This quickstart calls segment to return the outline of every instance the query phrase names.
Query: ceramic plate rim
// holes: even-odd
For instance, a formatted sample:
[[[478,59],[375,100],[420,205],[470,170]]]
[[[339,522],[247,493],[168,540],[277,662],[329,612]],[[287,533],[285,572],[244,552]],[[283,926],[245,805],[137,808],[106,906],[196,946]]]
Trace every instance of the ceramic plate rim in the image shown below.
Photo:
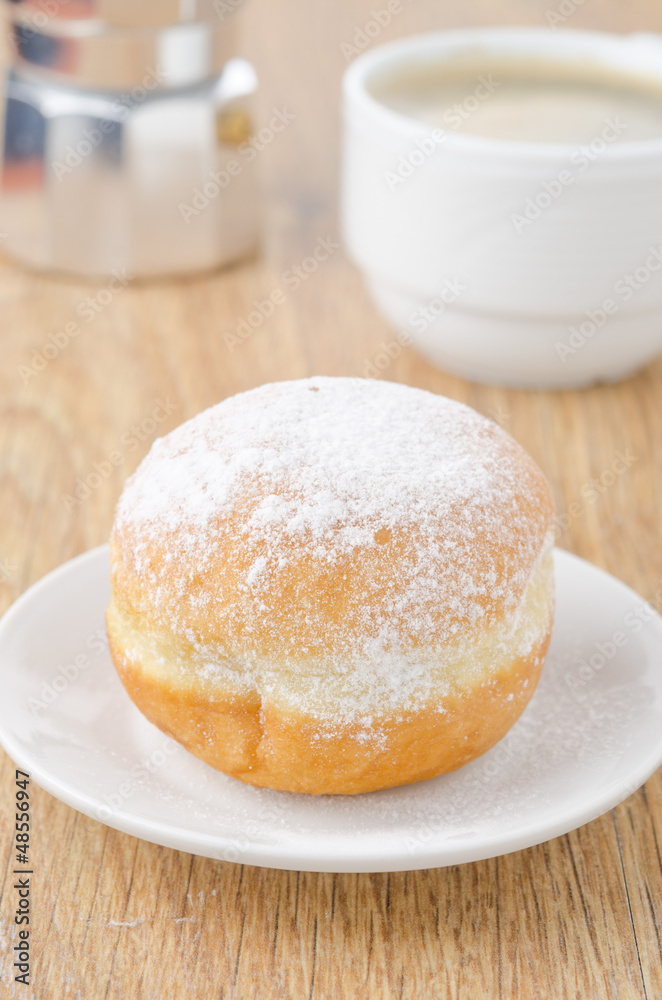
[[[556,822],[550,822],[549,817],[518,827],[450,846],[425,845],[407,858],[403,850],[395,852],[392,845],[374,847],[368,859],[364,848],[355,850],[349,841],[346,850],[338,849],[319,858],[313,850],[307,858],[302,858],[300,846],[275,843],[267,848],[249,841],[235,860],[240,863],[278,869],[318,872],[375,872],[404,871],[446,866],[497,857],[534,846],[570,832],[608,812],[644,784],[662,763],[662,731],[656,749],[625,775],[604,787],[591,799],[582,799],[565,809]],[[170,822],[144,818],[127,809],[114,810],[109,818],[101,820],[95,812],[102,805],[93,796],[51,772],[16,743],[0,717],[0,743],[19,769],[25,769],[39,786],[69,806],[114,829],[153,843],[197,855],[224,860],[220,852],[233,850],[230,838],[185,830]],[[88,550],[60,565],[30,586],[10,607],[0,619],[0,654],[5,635],[34,599],[65,575],[78,572],[99,560],[108,558],[108,544]],[[555,559],[574,563],[631,599],[644,600],[634,590],[601,568],[565,550],[555,548]]]

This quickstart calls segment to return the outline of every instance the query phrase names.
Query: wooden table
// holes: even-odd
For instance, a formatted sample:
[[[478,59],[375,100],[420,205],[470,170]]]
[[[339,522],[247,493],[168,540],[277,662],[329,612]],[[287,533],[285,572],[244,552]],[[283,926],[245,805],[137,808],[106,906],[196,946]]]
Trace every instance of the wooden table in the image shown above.
[[[32,987],[12,983],[9,934],[15,906],[10,841],[14,764],[2,754],[1,844],[4,878],[0,915],[0,993],[5,997],[166,1000],[170,998],[337,1000],[354,997],[483,1000],[636,1000],[662,997],[662,773],[610,813],[565,837],[508,856],[452,868],[386,875],[298,874],[217,862],[147,844],[84,817],[33,786],[34,944]],[[345,60],[342,49],[380,0],[250,0],[243,12],[246,51],[261,72],[260,117],[286,106],[297,118],[259,157],[267,197],[263,257],[210,277],[130,287],[118,294],[36,377],[22,378],[20,372],[98,287],[30,275],[6,260],[0,267],[0,611],[46,571],[107,538],[116,497],[154,437],[229,394],[268,381],[316,373],[360,375],[392,334],[372,309],[356,272],[339,249],[244,342],[230,351],[224,339],[258,300],[283,287],[282,273],[308,255],[320,237],[338,242],[336,201],[339,142],[338,87]],[[386,377],[450,395],[499,420],[531,452],[551,479],[561,513],[578,504],[558,544],[602,566],[660,605],[662,586],[660,507],[662,492],[662,361],[621,385],[564,393],[505,391],[449,378],[406,349],[389,367]],[[499,22],[544,24],[556,0],[466,0],[462,5],[430,0],[406,0],[381,39],[436,27]],[[589,0],[568,19],[569,26],[662,30],[662,7],[646,0]],[[61,498],[118,447],[123,462],[82,504],[71,507]],[[630,449],[638,459],[591,504],[582,500],[581,487],[610,467],[616,452]],[[158,400],[171,401],[171,411],[155,430],[149,420]]]

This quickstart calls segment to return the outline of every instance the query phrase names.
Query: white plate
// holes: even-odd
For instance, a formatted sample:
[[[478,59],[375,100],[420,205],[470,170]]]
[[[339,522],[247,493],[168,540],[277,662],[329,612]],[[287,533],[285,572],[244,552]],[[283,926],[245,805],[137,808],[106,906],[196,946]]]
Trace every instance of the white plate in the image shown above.
[[[9,756],[41,786],[76,809],[136,837],[203,856],[277,868],[339,872],[408,870],[481,860],[527,847],[572,830],[605,812],[638,788],[662,762],[662,620],[639,596],[603,571],[557,549],[557,616],[551,648],[540,685],[522,718],[494,750],[454,773],[409,786],[353,797],[316,797],[254,789],[213,770],[161,734],[134,708],[115,675],[104,638],[104,610],[109,597],[107,547],[103,546],[69,562],[37,583],[13,605],[0,624],[0,665],[3,696],[0,705],[0,738]]]

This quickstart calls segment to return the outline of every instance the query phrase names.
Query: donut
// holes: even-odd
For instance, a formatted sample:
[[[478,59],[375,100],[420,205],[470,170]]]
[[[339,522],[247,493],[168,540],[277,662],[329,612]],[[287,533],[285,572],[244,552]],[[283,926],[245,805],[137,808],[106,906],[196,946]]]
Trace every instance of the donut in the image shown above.
[[[317,377],[269,384],[225,399],[156,441],[123,490],[116,509],[110,544],[112,597],[106,616],[112,657],[126,692],[146,718],[210,766],[251,785],[312,794],[356,794],[419,781],[459,768],[487,751],[505,735],[530,701],[542,669],[553,621],[553,504],[548,483],[533,459],[500,427],[459,402],[401,384],[357,378]]]

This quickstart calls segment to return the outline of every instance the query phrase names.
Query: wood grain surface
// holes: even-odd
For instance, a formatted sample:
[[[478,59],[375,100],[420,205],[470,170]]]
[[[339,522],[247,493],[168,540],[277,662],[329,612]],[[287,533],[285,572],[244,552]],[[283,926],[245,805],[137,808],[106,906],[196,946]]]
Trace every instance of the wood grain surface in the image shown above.
[[[273,871],[202,859],[137,840],[80,815],[33,785],[33,986],[12,983],[11,954],[15,899],[11,881],[14,764],[2,753],[0,996],[47,1000],[167,1000],[171,998],[432,1000],[637,1000],[662,998],[662,776],[660,772],[614,811],[565,837],[505,857],[464,866],[389,875],[334,875]],[[33,378],[19,374],[55,331],[63,330],[97,286],[28,274],[7,260],[0,264],[0,611],[46,571],[106,539],[120,486],[157,436],[229,394],[267,381],[316,373],[360,375],[393,334],[373,311],[356,272],[339,248],[244,342],[230,351],[224,338],[252,308],[252,302],[283,286],[282,274],[309,254],[320,237],[338,243],[339,81],[346,62],[341,49],[381,0],[248,0],[243,9],[244,49],[261,71],[258,121],[285,107],[297,117],[258,157],[265,191],[265,250],[259,258],[210,277],[136,285],[123,290]],[[405,349],[383,375],[452,396],[495,418],[533,454],[552,482],[560,512],[574,511],[558,543],[613,573],[662,608],[661,502],[662,498],[662,360],[622,384],[579,392],[533,393],[478,386],[444,375]],[[560,8],[558,0],[407,0],[379,41],[437,27],[487,23],[547,24],[546,11]],[[648,0],[585,0],[568,19],[568,27],[662,30],[662,5]],[[118,448],[123,461],[83,503],[70,508],[61,498]],[[610,468],[616,453],[629,450],[637,460],[591,503],[582,498],[581,487]],[[159,400],[169,402],[167,419],[150,420]]]

